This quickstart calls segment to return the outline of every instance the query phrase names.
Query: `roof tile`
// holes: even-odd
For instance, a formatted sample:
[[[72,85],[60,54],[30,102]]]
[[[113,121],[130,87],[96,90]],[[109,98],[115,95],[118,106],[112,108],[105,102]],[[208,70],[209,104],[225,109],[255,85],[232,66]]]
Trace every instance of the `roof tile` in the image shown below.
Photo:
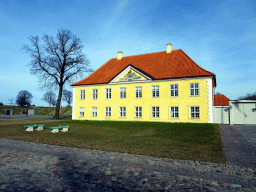
[[[165,51],[161,52],[151,53],[131,56],[123,57],[120,61],[115,58],[111,59],[99,68],[93,73],[84,79],[73,84],[71,86],[83,85],[98,84],[103,84],[108,83],[115,77],[120,73],[130,64],[137,68],[142,72],[148,74],[156,80],[164,79],[181,78],[187,77],[210,76],[214,76],[214,84],[216,85],[215,77],[214,73],[212,73],[204,69],[199,66],[186,54],[180,49],[174,50],[170,53],[166,53]]]
[[[226,106],[224,105],[228,106],[229,104],[230,99],[228,99],[225,95],[221,94],[216,94],[218,95],[214,95],[214,105],[217,106]]]

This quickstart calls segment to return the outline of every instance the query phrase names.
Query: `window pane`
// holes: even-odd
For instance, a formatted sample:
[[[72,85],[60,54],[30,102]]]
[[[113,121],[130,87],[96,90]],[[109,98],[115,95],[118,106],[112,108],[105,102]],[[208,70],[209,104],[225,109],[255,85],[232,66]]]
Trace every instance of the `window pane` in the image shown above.
[[[194,88],[194,84],[190,84],[190,88]]]
[[[195,88],[198,88],[198,83],[196,83],[195,86]]]
[[[175,90],[175,96],[178,96],[178,90]]]
[[[198,89],[195,89],[195,95],[199,95],[199,93]]]
[[[190,91],[192,97],[194,94],[194,89],[192,89]]]
[[[171,90],[171,96],[174,96],[174,90]]]

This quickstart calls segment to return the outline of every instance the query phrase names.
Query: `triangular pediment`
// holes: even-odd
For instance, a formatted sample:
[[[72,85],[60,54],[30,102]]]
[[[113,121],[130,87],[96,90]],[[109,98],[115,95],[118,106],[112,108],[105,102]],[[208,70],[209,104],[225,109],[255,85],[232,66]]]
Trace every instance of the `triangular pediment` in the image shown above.
[[[113,79],[112,79],[110,83],[118,83],[127,82],[140,81],[151,80],[151,78],[144,74],[140,71],[136,69],[131,65],[128,65],[130,66],[126,66],[128,67],[126,68]]]

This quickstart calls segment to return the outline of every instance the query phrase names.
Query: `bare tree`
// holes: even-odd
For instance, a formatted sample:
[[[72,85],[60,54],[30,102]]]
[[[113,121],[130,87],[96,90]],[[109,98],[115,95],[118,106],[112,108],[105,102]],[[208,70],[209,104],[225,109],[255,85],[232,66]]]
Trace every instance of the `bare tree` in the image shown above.
[[[9,99],[9,104],[12,106],[14,102],[14,98],[10,98],[12,99]]]
[[[33,59],[30,64],[32,67],[30,70],[32,74],[40,76],[39,80],[45,84],[41,88],[44,88],[54,87],[59,89],[58,97],[56,106],[56,110],[54,118],[59,118],[59,111],[61,103],[62,93],[65,83],[69,82],[71,84],[72,80],[75,75],[79,75],[82,79],[82,74],[85,72],[93,72],[93,70],[86,67],[89,66],[90,62],[82,52],[83,45],[81,44],[81,40],[74,35],[73,36],[69,30],[59,30],[57,36],[56,35],[57,43],[53,38],[46,35],[42,38],[46,45],[43,48],[39,46],[39,36],[34,37],[32,36],[29,38],[32,44],[32,49],[27,45],[23,45],[23,49],[24,49],[28,52],[30,52]]]
[[[69,105],[69,107],[72,101],[72,92],[71,91],[63,90],[63,100],[67,102]]]
[[[54,104],[56,104],[55,100],[56,102],[56,95],[51,91],[47,91],[49,92],[46,92],[43,96],[42,100],[47,102],[48,104],[49,102],[49,106],[51,103],[54,107]]]
[[[16,104],[20,106],[21,107],[25,107],[23,106],[29,107],[31,103],[31,100],[33,97],[31,93],[25,90],[23,90],[19,92],[16,99]]]
[[[238,97],[238,100],[256,100],[256,92],[252,94],[248,94],[247,92],[246,96],[244,96]]]
[[[52,104],[55,108],[57,101],[55,100],[53,100],[52,103]]]

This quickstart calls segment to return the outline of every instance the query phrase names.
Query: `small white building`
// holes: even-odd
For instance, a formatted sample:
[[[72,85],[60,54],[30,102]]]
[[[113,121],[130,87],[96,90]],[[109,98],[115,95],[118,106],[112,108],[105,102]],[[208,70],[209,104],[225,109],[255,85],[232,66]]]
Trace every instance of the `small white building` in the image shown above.
[[[214,121],[214,123],[224,124],[228,124],[232,125],[237,124],[255,124],[256,126],[256,100],[230,100],[224,95],[219,94],[214,96],[214,104],[213,109],[214,117],[213,115]]]
[[[219,95],[214,95],[214,100],[213,113],[214,123],[225,124],[230,124],[230,115],[229,104],[229,100],[226,96],[222,94],[217,94]]]
[[[38,115],[38,110],[34,109],[23,109],[22,112],[22,114],[34,115]]]

